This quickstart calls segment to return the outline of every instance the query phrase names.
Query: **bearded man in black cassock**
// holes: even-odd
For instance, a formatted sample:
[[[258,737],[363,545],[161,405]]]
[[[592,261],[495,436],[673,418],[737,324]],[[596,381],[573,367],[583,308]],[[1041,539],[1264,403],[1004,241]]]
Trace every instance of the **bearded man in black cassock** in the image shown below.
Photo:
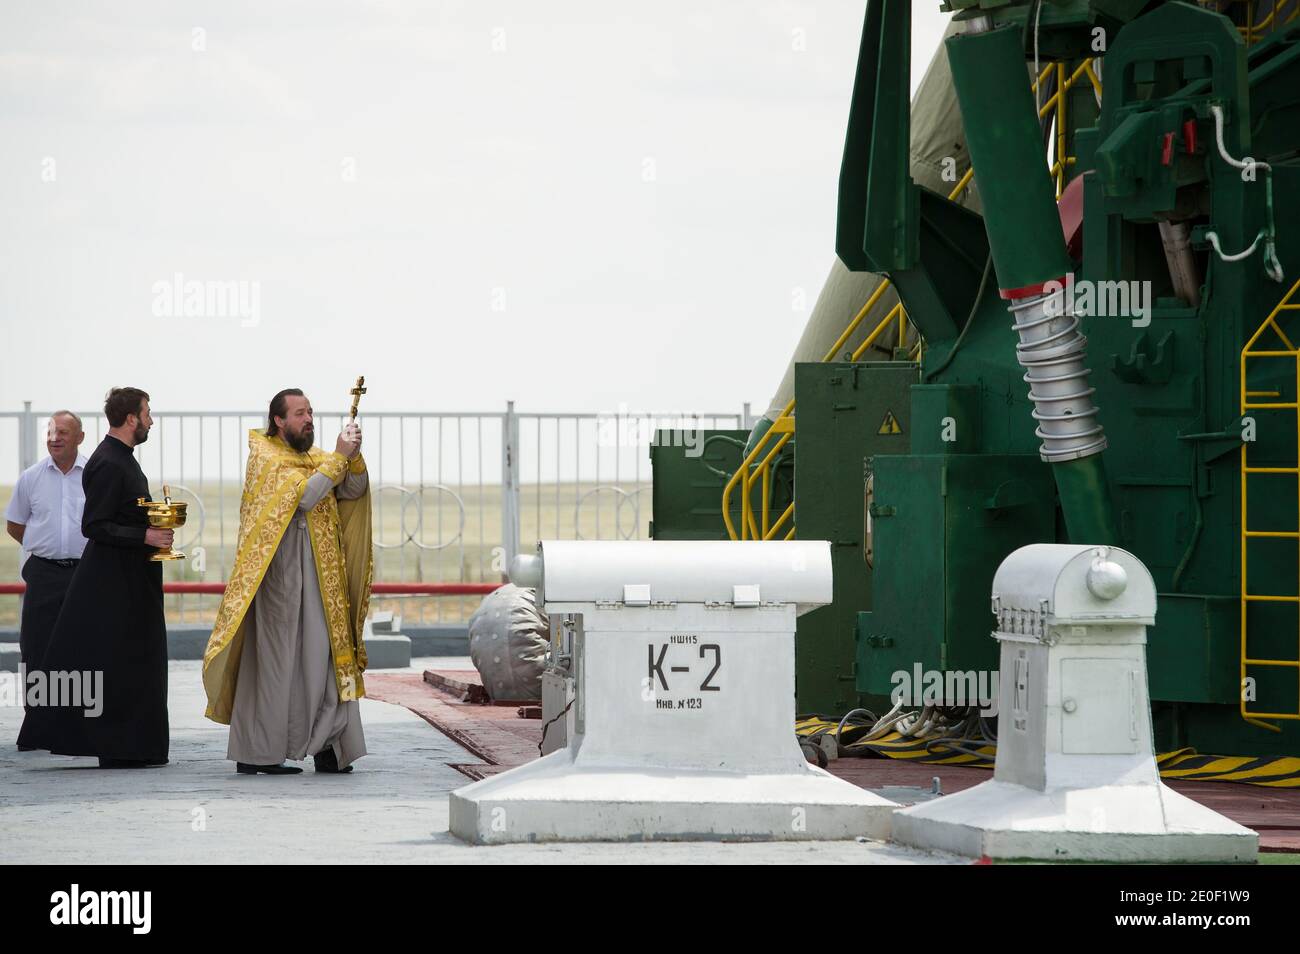
[[[154,551],[171,545],[173,531],[151,528],[137,498],[149,499],[148,484],[132,449],[146,440],[152,423],[148,394],[136,388],[114,388],[106,398],[105,411],[111,429],[83,468],[85,500],[81,532],[89,540],[53,630],[42,669],[49,674],[80,674],[83,698],[70,704],[67,698],[48,698],[29,709],[18,744],[63,755],[98,756],[101,768],[122,768],[164,764],[168,761],[167,650],[163,605],[161,563],[148,560]],[[88,705],[89,686],[100,697]]]

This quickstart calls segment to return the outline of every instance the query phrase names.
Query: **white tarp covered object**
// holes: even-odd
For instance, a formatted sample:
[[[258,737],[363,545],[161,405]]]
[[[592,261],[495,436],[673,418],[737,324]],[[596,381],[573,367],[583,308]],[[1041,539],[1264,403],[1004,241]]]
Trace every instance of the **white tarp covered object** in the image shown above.
[[[468,624],[470,657],[490,697],[495,700],[541,700],[541,681],[549,639],[548,617],[536,606],[534,590],[506,584],[485,597]]]

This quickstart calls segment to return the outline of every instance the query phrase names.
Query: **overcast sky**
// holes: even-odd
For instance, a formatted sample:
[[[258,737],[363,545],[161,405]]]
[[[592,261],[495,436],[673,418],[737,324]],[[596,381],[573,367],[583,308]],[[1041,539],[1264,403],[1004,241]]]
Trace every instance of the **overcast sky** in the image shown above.
[[[371,410],[498,410],[511,398],[530,411],[734,411],[747,399],[760,412],[775,387],[832,260],[835,189],[864,5],[857,2],[432,2],[62,2],[43,0],[0,8],[0,409],[98,406],[110,384],[133,384],[151,391],[155,410],[260,409],[279,387],[302,386],[320,409],[342,407],[355,374],[367,374]],[[186,313],[165,299],[178,274],[185,283],[245,282],[244,317]],[[918,80],[943,30],[936,1],[915,10],[913,82]]]

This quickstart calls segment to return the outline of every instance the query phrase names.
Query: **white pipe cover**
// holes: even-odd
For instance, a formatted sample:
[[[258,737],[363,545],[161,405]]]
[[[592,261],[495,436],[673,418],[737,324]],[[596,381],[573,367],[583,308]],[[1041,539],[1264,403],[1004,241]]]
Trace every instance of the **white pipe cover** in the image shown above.
[[[539,545],[542,564],[542,592],[545,603],[623,602],[630,592],[636,596],[635,606],[644,599],[646,586],[650,602],[752,604],[755,586],[761,603],[795,603],[799,614],[832,602],[832,567],[829,541],[544,541]]]

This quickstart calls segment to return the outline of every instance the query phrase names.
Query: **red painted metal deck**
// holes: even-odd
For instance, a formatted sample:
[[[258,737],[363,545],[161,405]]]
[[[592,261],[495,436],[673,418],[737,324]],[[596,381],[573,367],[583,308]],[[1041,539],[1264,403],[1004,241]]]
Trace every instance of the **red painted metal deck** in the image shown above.
[[[374,673],[366,676],[367,696],[407,708],[473,753],[478,761],[452,764],[470,779],[482,779],[539,757],[542,723],[538,718],[523,718],[527,703],[489,704],[472,701],[482,697],[481,681],[475,671],[432,670],[423,674]],[[1169,787],[1260,833],[1261,851],[1300,852],[1300,789],[1277,789],[1230,782],[1191,782],[1172,779]],[[934,777],[940,778],[940,790],[948,795],[992,778],[989,769],[961,766],[928,765],[883,758],[846,758],[831,761],[829,769],[835,775],[863,788],[917,788],[929,791]],[[893,800],[906,803],[906,798],[890,791]]]

